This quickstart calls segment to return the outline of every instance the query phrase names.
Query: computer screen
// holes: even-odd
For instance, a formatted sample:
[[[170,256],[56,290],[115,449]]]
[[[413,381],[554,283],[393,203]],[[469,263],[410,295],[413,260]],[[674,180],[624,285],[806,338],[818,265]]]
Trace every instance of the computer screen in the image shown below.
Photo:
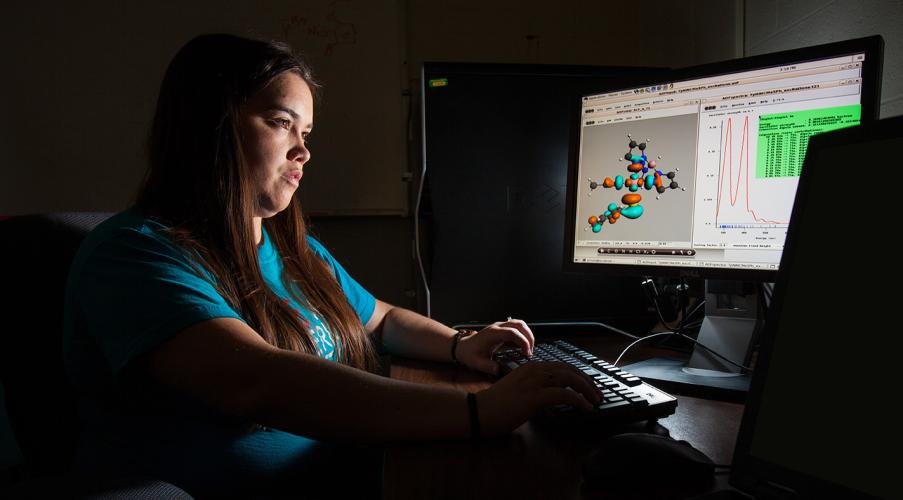
[[[589,274],[610,273],[643,276],[705,278],[704,318],[696,323],[678,322],[673,334],[694,349],[689,361],[661,357],[636,363],[623,368],[672,392],[742,401],[748,389],[757,335],[762,322],[768,288],[761,286],[776,278],[809,137],[824,132],[853,126],[876,119],[883,41],[877,36],[676,70],[673,78],[620,88],[608,87],[584,94],[572,103],[572,130],[568,177],[568,199],[563,268]],[[845,172],[827,172],[842,190],[850,184]]]
[[[675,78],[626,88],[609,88],[581,95],[572,140],[566,263],[587,270],[592,267],[619,268],[637,274],[663,274],[771,281],[778,268],[791,210],[809,136],[854,125],[876,117],[876,98],[880,69],[876,37],[678,70]]]

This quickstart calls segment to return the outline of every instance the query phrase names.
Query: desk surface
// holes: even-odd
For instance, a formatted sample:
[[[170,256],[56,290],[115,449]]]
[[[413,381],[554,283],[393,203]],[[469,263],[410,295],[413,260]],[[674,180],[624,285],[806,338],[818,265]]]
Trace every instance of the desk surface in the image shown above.
[[[386,500],[420,498],[441,499],[494,498],[545,499],[549,498],[580,499],[581,464],[599,443],[612,433],[613,429],[586,430],[551,429],[527,422],[508,436],[478,443],[458,442],[441,442],[395,445],[387,450],[384,471],[384,496]],[[678,396],[678,406],[675,414],[658,422],[676,439],[686,440],[720,464],[730,463],[744,405]],[[390,377],[414,382],[445,385],[469,391],[478,391],[491,385],[491,379],[476,372],[446,364],[393,358]],[[629,342],[613,336],[576,340],[573,336],[566,339],[610,360]],[[657,353],[648,349],[638,351],[621,364],[626,364]],[[630,432],[643,427],[620,427],[616,432]]]

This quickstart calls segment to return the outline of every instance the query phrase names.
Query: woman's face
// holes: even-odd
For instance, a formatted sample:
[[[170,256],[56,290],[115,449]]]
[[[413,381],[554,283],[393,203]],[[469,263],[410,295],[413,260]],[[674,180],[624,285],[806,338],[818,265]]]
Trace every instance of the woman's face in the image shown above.
[[[243,152],[252,175],[252,185],[258,202],[255,217],[270,217],[286,208],[299,184],[304,165],[311,157],[305,143],[313,125],[313,97],[308,85],[300,76],[291,72],[284,72],[250,98],[240,112],[239,121]]]

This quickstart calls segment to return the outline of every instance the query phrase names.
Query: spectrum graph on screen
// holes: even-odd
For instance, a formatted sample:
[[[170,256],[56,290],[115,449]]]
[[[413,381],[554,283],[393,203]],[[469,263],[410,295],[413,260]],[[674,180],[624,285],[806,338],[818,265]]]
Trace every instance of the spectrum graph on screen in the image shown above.
[[[862,118],[862,71],[865,53],[849,53],[768,66],[586,96],[581,99],[579,141],[577,145],[573,262],[586,263],[744,269],[771,271],[778,267],[809,138],[816,134],[859,124]]]

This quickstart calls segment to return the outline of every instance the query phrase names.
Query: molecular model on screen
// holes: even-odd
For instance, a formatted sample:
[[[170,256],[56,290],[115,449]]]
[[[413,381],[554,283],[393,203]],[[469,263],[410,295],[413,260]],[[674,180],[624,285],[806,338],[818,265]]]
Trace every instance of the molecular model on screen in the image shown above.
[[[614,179],[607,177],[600,182],[590,179],[590,196],[597,187],[621,189],[626,188],[631,192],[621,196],[622,206],[612,202],[607,206],[602,214],[590,216],[588,220],[589,226],[583,230],[591,229],[595,233],[601,232],[604,221],[614,224],[623,216],[629,219],[636,219],[642,216],[645,208],[640,204],[642,200],[642,195],[636,192],[643,188],[647,190],[655,189],[659,195],[670,189],[682,189],[675,180],[676,171],[672,171],[665,174],[660,170],[656,160],[649,160],[645,151],[650,140],[646,138],[646,142],[638,143],[628,133],[629,151],[623,157],[629,164],[626,168],[631,174],[626,178],[618,174]],[[634,149],[639,149],[639,155],[634,154]],[[662,160],[660,155],[657,159]]]

